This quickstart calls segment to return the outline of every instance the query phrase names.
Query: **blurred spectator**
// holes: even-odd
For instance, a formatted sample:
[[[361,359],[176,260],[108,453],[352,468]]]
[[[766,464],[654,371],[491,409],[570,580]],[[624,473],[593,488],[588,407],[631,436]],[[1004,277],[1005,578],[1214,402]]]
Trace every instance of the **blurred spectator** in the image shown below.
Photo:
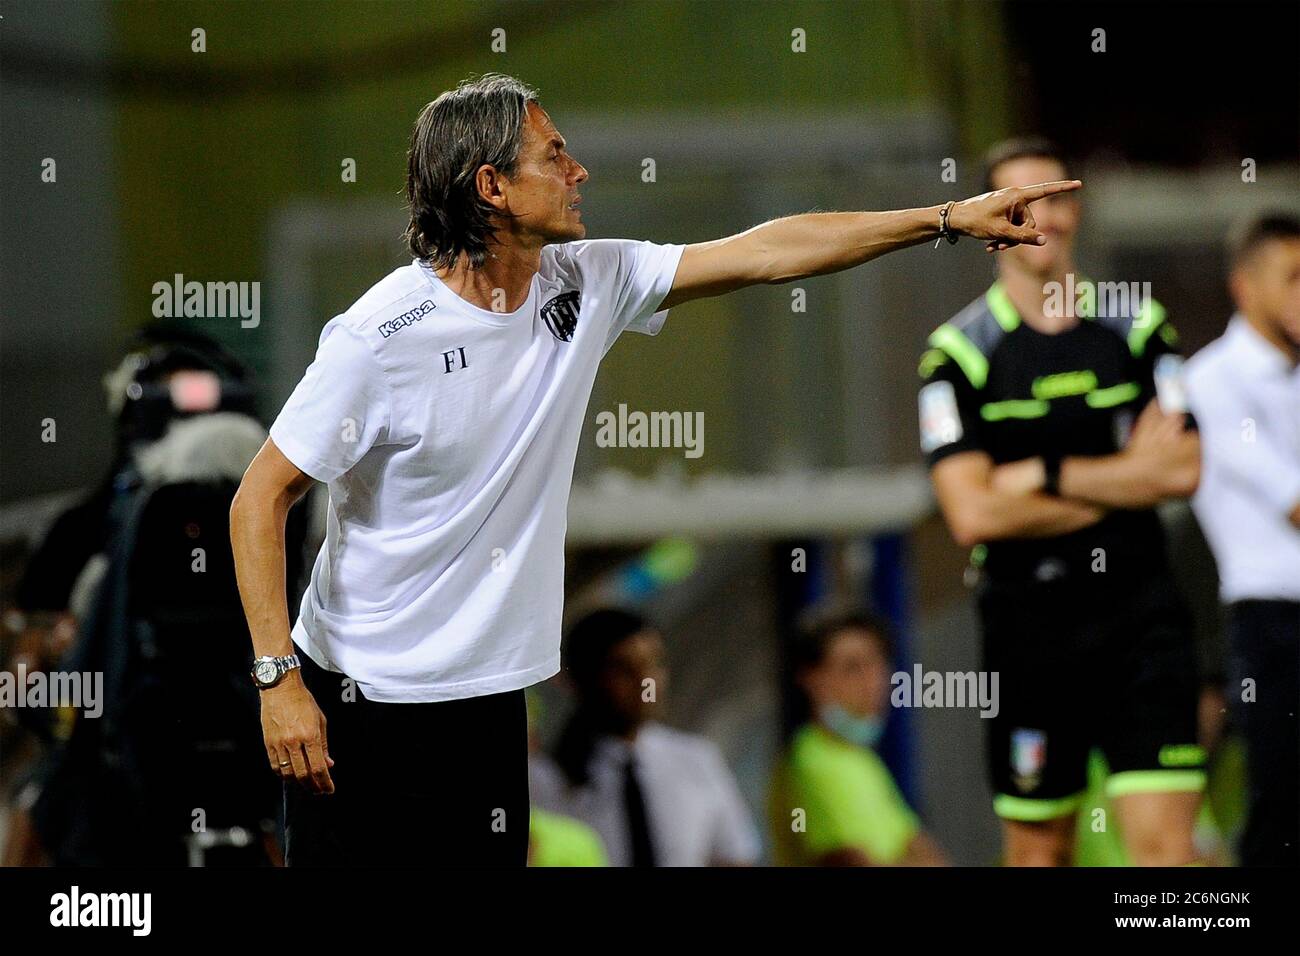
[[[1300,219],[1287,214],[1264,214],[1236,226],[1229,241],[1230,290],[1237,308],[1223,336],[1204,348],[1188,365],[1186,383],[1190,405],[1200,426],[1204,458],[1201,485],[1192,503],[1217,558],[1221,580],[1220,595],[1228,608],[1230,668],[1229,696],[1247,745],[1249,808],[1239,859],[1243,865],[1296,865],[1300,860],[1300,744],[1296,703],[1300,698],[1300,374]]]
[[[551,760],[537,759],[531,766],[533,805],[572,816],[592,826],[602,837],[612,866],[688,866],[753,864],[761,852],[758,835],[729,768],[718,748],[704,737],[672,729],[651,718],[659,708],[665,680],[664,643],[660,634],[636,613],[604,608],[586,615],[570,630],[566,643],[566,665],[577,695],[577,707],[562,731]]]
[[[861,612],[831,615],[811,625],[797,649],[796,680],[806,696],[811,718],[797,730],[775,773],[769,800],[769,819],[777,865],[945,865],[945,858],[905,801],[888,769],[873,749],[882,734],[887,716],[892,654],[891,642],[883,622]]]
[[[580,821],[533,806],[530,815],[530,835],[527,865],[535,867],[594,867],[607,866],[608,862],[603,845],[598,834]],[[526,693],[528,724],[530,764],[539,758],[542,751],[536,725],[540,703],[536,691],[530,688]]]

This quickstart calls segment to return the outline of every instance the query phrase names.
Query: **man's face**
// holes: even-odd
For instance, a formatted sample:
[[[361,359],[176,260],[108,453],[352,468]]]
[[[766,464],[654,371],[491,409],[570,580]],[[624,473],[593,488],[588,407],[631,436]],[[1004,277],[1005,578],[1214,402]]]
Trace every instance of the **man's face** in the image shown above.
[[[666,674],[664,641],[657,631],[644,630],[620,642],[611,650],[602,675],[601,688],[612,713],[625,730],[635,727],[652,718],[663,692]]]
[[[502,230],[524,237],[540,237],[542,244],[564,242],[585,238],[586,230],[575,202],[579,200],[578,186],[589,178],[586,169],[568,154],[563,138],[555,128],[546,112],[535,104],[529,104],[522,145],[515,175],[507,181],[505,210],[520,218],[502,220]]]
[[[1047,242],[1043,246],[1019,245],[997,254],[1009,258],[1023,270],[1046,278],[1058,273],[1072,262],[1074,243],[1081,215],[1080,203],[1075,193],[1061,193],[1034,202],[1030,207],[1039,231],[1046,236]],[[994,189],[1030,186],[1038,183],[1069,179],[1067,172],[1058,161],[1042,157],[1026,157],[1002,163],[995,167],[991,178]]]
[[[831,640],[823,660],[804,674],[803,683],[814,707],[819,709],[829,704],[837,704],[856,717],[881,716],[887,711],[891,666],[880,641],[864,630],[854,628],[844,630]]]
[[[1238,308],[1273,328],[1296,348],[1300,350],[1300,239],[1275,239],[1264,243],[1233,273],[1231,286]]]

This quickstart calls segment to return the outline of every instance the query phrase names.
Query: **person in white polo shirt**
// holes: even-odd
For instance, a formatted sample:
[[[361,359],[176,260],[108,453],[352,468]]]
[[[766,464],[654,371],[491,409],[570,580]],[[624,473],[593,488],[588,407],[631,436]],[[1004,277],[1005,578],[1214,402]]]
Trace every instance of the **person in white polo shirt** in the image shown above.
[[[1076,180],[1005,190],[939,206],[892,212],[815,213],[781,218],[724,239],[685,246],[618,239],[585,240],[578,188],[589,178],[529,86],[511,77],[489,73],[438,96],[416,120],[408,158],[409,245],[414,260],[381,280],[323,328],[315,357],[245,476],[231,512],[231,534],[241,594],[251,630],[268,765],[286,781],[286,858],[288,863],[526,863],[529,812],[524,688],[557,673],[559,658],[567,497],[588,399],[601,358],[624,330],[656,335],[673,305],[757,284],[774,284],[846,269],[903,247],[966,235],[985,241],[991,251],[1041,239],[1028,204],[1081,186]],[[315,479],[329,484],[328,530],[295,624],[290,627],[284,581],[283,528],[286,512]]]
[[[1189,404],[1200,426],[1203,459],[1201,483],[1192,503],[1218,563],[1222,600],[1227,604],[1231,682],[1228,693],[1246,742],[1250,797],[1239,857],[1243,866],[1300,864],[1300,552],[1300,318],[1300,217],[1270,212],[1241,222],[1229,238],[1230,287],[1237,309],[1224,334],[1189,361],[1184,375]]]

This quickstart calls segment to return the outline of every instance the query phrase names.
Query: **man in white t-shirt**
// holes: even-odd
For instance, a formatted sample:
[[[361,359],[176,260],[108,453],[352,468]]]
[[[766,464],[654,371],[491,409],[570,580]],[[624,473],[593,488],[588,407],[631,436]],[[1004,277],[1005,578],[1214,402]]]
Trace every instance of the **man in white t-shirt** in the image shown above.
[[[252,635],[268,761],[286,785],[287,860],[291,863],[525,863],[528,830],[527,737],[523,689],[558,671],[566,510],[579,436],[599,361],[624,329],[656,335],[671,306],[757,284],[773,284],[846,269],[896,249],[964,234],[984,240],[991,251],[1040,241],[1028,203],[1081,185],[1071,181],[1004,190],[941,206],[901,211],[804,214],[776,220],[727,238],[687,246],[611,239],[585,241],[577,188],[588,178],[528,85],[491,73],[446,92],[425,108],[414,126],[408,163],[409,245],[415,260],[379,281],[321,332],[316,358],[272,427],[270,439],[250,466],[230,514],[239,585]],[[328,532],[292,629],[285,595],[283,529],[286,512],[315,479],[329,484]]]
[[[1184,377],[1189,406],[1196,416],[1202,438],[1202,480],[1192,504],[1217,561],[1221,597],[1226,607],[1230,681],[1227,695],[1247,753],[1247,817],[1239,848],[1240,866],[1295,866],[1300,863],[1300,725],[1296,705],[1300,698],[1300,216],[1278,211],[1256,213],[1235,225],[1228,240],[1229,285],[1237,310],[1223,334],[1192,357]]]

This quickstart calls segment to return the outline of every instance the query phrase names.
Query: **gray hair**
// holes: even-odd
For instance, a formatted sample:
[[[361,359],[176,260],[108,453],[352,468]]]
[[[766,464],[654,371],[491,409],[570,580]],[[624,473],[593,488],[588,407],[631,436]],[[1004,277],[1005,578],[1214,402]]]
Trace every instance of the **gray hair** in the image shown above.
[[[493,230],[491,219],[496,210],[478,196],[475,181],[476,170],[487,163],[509,178],[516,172],[529,103],[538,103],[537,90],[515,78],[501,73],[489,73],[477,78],[468,78],[424,107],[414,125],[408,157],[407,195],[410,221],[404,236],[413,255],[437,268],[450,268],[465,252],[473,269],[482,266]]]

